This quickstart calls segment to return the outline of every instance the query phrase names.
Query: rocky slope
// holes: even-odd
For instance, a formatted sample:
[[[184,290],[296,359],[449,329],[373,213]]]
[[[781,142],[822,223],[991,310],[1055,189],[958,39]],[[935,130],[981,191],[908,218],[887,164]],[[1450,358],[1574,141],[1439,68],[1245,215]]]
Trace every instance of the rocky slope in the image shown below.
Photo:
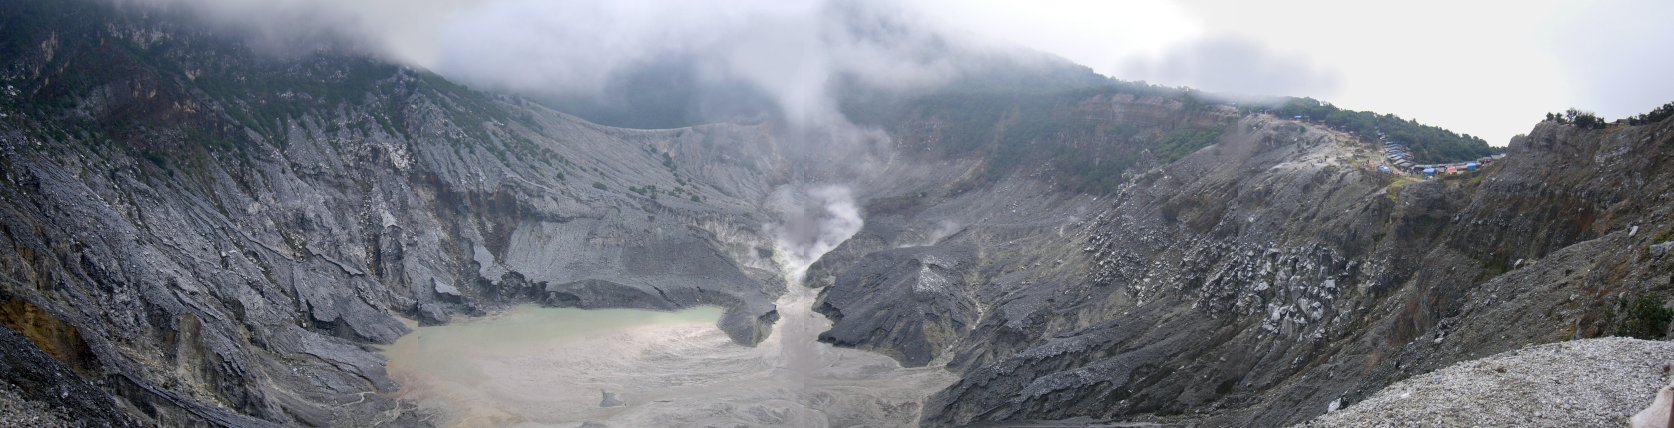
[[[1310,420],[1303,427],[1477,426],[1621,426],[1633,415],[1650,405],[1657,389],[1668,384],[1669,367],[1674,358],[1674,343],[1620,338],[1600,338],[1537,346],[1461,363],[1397,383],[1353,406]]]
[[[371,344],[388,343],[407,331],[397,316],[432,324],[526,300],[562,306],[673,308],[710,304],[727,308],[723,327],[741,344],[762,340],[775,317],[772,301],[784,288],[766,255],[761,204],[789,169],[768,128],[722,125],[667,131],[634,131],[599,127],[523,101],[473,93],[431,75],[328,49],[299,58],[269,56],[184,25],[180,19],[115,8],[105,1],[0,3],[4,100],[0,105],[0,257],[0,321],[128,405],[143,424],[364,425],[406,416],[380,393],[395,390]]]
[[[1213,425],[1280,425],[1301,422],[1337,403],[1356,403],[1386,384],[1453,363],[1537,343],[1610,334],[1626,324],[1628,304],[1642,296],[1665,304],[1674,267],[1665,256],[1671,195],[1666,163],[1674,152],[1674,122],[1590,131],[1549,121],[1513,143],[1510,156],[1479,175],[1421,182],[1375,173],[1367,163],[1372,147],[1328,128],[1252,115],[1214,146],[1136,177],[1092,217],[1067,229],[1064,238],[1014,248],[978,243],[1006,256],[991,269],[948,275],[949,267],[968,266],[959,234],[929,248],[875,253],[837,272],[824,309],[838,319],[831,339],[892,352],[909,361],[925,361],[927,346],[898,338],[922,336],[947,347],[948,365],[964,379],[928,402],[927,423],[942,425],[1073,418],[1154,420]],[[923,314],[901,315],[899,306],[885,303],[911,294]],[[955,293],[939,292],[941,284],[954,284]]]
[[[809,268],[806,285],[822,288],[816,309],[836,322],[820,340],[882,352],[910,366],[945,366],[963,379],[925,403],[927,425],[1117,420],[1268,426],[1301,422],[1418,373],[1531,344],[1611,334],[1630,322],[1627,304],[1644,296],[1661,304],[1674,289],[1674,256],[1669,256],[1674,121],[1591,130],[1548,121],[1513,143],[1509,157],[1475,176],[1420,182],[1373,171],[1374,146],[1326,127],[1239,112],[1184,92],[1127,84],[1049,93],[954,92],[890,104],[857,121],[880,129],[793,129],[768,123],[633,131],[594,125],[523,100],[473,92],[425,72],[388,65],[333,46],[279,55],[263,53],[162,12],[95,1],[0,0],[0,250],[0,324],[10,330],[0,411],[52,420],[77,409],[121,410],[83,415],[86,425],[413,425],[424,420],[383,393],[394,389],[374,348],[407,332],[401,318],[434,324],[523,302],[582,307],[726,307],[723,327],[737,343],[754,344],[770,333],[785,287],[771,229],[794,211],[784,194],[818,182],[850,183],[866,217],[864,229]]]
[[[772,301],[786,290],[771,228],[795,208],[778,206],[805,183],[851,181],[864,197],[943,191],[982,168],[980,157],[892,160],[887,135],[861,129],[791,129],[770,124],[713,125],[667,130],[629,130],[598,126],[520,99],[477,93],[422,71],[400,68],[330,44],[304,52],[263,52],[169,12],[92,0],[54,2],[0,1],[0,154],[0,279],[0,322],[88,382],[87,401],[116,403],[115,425],[413,425],[426,420],[386,395],[398,387],[386,374],[375,347],[408,332],[402,318],[429,325],[529,301],[558,306],[672,309],[700,305],[724,306],[723,329],[742,345],[762,341],[778,316]],[[44,359],[5,374],[7,382],[24,389],[22,409],[65,409],[29,380],[65,372]],[[977,207],[1000,222],[1039,231],[1038,211],[1006,214],[1020,200],[968,193],[950,208]],[[1033,180],[1009,180],[1012,191],[1086,211],[1085,198]]]

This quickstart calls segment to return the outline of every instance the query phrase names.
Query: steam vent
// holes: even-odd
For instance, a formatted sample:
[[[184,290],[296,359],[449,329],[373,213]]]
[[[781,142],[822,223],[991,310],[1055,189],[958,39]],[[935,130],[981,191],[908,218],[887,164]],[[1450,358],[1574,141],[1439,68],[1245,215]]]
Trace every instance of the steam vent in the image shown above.
[[[1633,0],[1593,4],[1158,1],[518,0],[0,0],[0,427],[1670,427],[1674,410],[1674,86],[1674,3]]]

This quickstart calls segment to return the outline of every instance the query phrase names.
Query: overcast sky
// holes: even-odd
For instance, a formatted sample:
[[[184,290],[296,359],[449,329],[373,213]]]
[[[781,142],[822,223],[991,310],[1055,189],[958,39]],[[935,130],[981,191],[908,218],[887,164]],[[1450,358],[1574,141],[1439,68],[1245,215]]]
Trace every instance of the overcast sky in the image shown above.
[[[1647,111],[1674,98],[1674,0],[1555,1],[1449,1],[1351,2],[1332,0],[1220,1],[966,0],[720,0],[703,2],[670,0],[120,0],[191,5],[240,26],[271,34],[327,31],[355,38],[387,57],[430,69],[477,86],[516,91],[586,91],[624,69],[653,58],[679,56],[701,58],[700,71],[759,86],[791,114],[816,117],[831,111],[827,80],[840,73],[869,76],[880,83],[921,84],[948,75],[945,64],[923,59],[924,40],[945,38],[963,46],[1021,46],[1059,55],[1113,77],[1234,94],[1312,96],[1351,109],[1392,113],[1482,137],[1497,146],[1532,127],[1546,112],[1578,107],[1614,119]],[[888,16],[886,27],[912,27],[912,46],[883,45],[848,32],[857,22],[870,23],[877,16]]]
[[[1486,138],[1491,144],[1504,145],[1512,135],[1527,132],[1547,112],[1573,107],[1596,111],[1610,120],[1640,113],[1674,100],[1674,1],[1456,1],[1418,0],[1375,2],[1325,0],[1237,1],[1075,1],[1029,2],[990,0],[945,0],[936,5],[966,30],[1007,39],[1064,56],[1112,77],[1235,93],[1314,96],[1348,108],[1396,114]]]

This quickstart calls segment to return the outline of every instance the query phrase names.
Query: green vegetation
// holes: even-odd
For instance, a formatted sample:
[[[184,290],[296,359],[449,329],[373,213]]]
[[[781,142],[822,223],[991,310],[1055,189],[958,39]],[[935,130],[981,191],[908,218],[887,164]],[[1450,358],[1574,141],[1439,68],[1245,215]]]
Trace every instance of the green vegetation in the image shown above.
[[[1416,163],[1439,163],[1472,160],[1497,153],[1498,149],[1488,145],[1485,140],[1466,134],[1462,135],[1442,128],[1426,125],[1391,114],[1378,114],[1374,112],[1345,110],[1311,98],[1291,98],[1276,107],[1260,107],[1246,108],[1246,112],[1259,111],[1267,112],[1286,118],[1301,117],[1305,120],[1324,124],[1336,129],[1369,138],[1381,134],[1389,140],[1408,146]]]
[[[1205,128],[1183,129],[1176,130],[1166,135],[1160,139],[1152,150],[1153,154],[1162,162],[1166,163],[1175,161],[1212,144],[1220,139],[1227,127],[1223,125]]]
[[[608,188],[605,184],[601,182],[596,181],[592,183],[592,187],[596,189],[603,190],[607,190]]]
[[[1659,340],[1665,336],[1668,331],[1670,323],[1674,320],[1674,310],[1662,304],[1660,298],[1648,294],[1641,296],[1633,302],[1627,310],[1626,317],[1618,328],[1615,335],[1650,340]]]
[[[653,200],[657,199],[660,192],[658,188],[654,185],[644,185],[646,186],[634,187],[629,187],[629,190],[639,195],[648,197]]]
[[[1648,113],[1632,116],[1627,119],[1629,125],[1641,125],[1658,123],[1674,115],[1674,101],[1659,107]]]
[[[1591,112],[1572,108],[1563,113],[1548,113],[1545,120],[1567,124],[1571,124],[1584,129],[1603,129],[1607,124],[1602,118]]]
[[[168,28],[177,16],[173,12],[139,15],[117,12],[113,3],[79,2],[26,2],[0,12],[0,57],[32,58],[50,36],[58,45],[50,64],[39,65],[58,74],[51,78],[6,82],[0,90],[18,95],[0,96],[0,103],[20,118],[61,118],[38,130],[57,142],[94,145],[99,150],[120,150],[145,159],[165,171],[193,172],[204,163],[226,158],[247,164],[253,153],[284,147],[293,136],[295,121],[310,116],[339,145],[379,132],[410,141],[423,126],[445,127],[452,142],[461,146],[474,143],[501,159],[550,160],[556,155],[523,138],[507,135],[492,119],[508,116],[492,99],[427,72],[410,70],[353,54],[326,52],[314,53],[304,60],[274,57],[251,50],[241,39],[183,33],[142,43],[104,28]],[[147,95],[126,100],[92,117],[64,113],[81,107],[82,97],[106,87],[130,87]],[[422,122],[413,114],[415,106],[426,103],[438,104],[444,120]]]
[[[1396,175],[1387,188],[1385,196],[1392,200],[1398,200],[1400,191],[1403,188],[1409,185],[1414,184],[1419,182],[1419,180],[1403,175]]]
[[[161,152],[157,151],[145,151],[140,153],[142,157],[153,164],[153,165],[166,170],[170,169],[167,156]]]
[[[1545,118],[1546,121],[1553,121],[1565,124],[1569,124],[1586,129],[1602,129],[1608,126],[1607,122],[1593,112],[1571,108],[1562,113],[1548,113]],[[1634,126],[1659,123],[1670,117],[1674,117],[1674,101],[1658,107],[1649,112],[1625,118],[1626,124]]]

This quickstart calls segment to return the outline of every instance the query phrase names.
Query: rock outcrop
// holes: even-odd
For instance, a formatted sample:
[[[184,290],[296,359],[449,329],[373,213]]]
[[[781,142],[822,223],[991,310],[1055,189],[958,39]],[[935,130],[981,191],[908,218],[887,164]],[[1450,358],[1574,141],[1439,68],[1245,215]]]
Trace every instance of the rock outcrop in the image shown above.
[[[822,288],[815,308],[836,322],[821,340],[881,352],[911,366],[946,367],[962,378],[922,407],[925,425],[1128,420],[1250,426],[1289,425],[1369,399],[1384,386],[1456,363],[1541,343],[1614,334],[1627,324],[1629,302],[1665,303],[1673,289],[1674,121],[1593,130],[1548,121],[1512,143],[1509,156],[1475,174],[1428,181],[1376,172],[1377,148],[1351,134],[1202,101],[1191,93],[1130,84],[1031,96],[961,94],[879,110],[862,122],[880,128],[844,133],[757,124],[720,124],[668,130],[627,130],[594,125],[525,100],[472,91],[423,71],[394,66],[331,45],[282,57],[264,54],[165,12],[118,2],[0,0],[0,259],[0,341],[7,349],[0,410],[50,421],[74,417],[98,425],[423,425],[425,418],[381,393],[397,390],[374,347],[407,333],[409,323],[433,324],[529,301],[554,306],[674,309],[706,304],[727,308],[720,326],[742,345],[761,342],[779,316],[773,298],[802,285]],[[807,269],[807,284],[785,284],[771,236],[776,188],[829,181],[851,184],[866,213],[865,228]]]
[[[854,303],[853,295],[896,299],[915,282],[879,270],[901,262],[884,251],[845,261],[842,248],[824,262],[834,281],[826,296],[843,343],[875,348],[910,361],[923,361],[923,349],[935,349],[964,380],[929,400],[925,423],[936,425],[1080,418],[1236,425],[1281,425],[1302,422],[1335,404],[1350,405],[1395,381],[1457,362],[1538,343],[1606,335],[1621,329],[1628,304],[1644,295],[1665,305],[1674,266],[1658,249],[1670,229],[1670,172],[1661,166],[1674,154],[1674,122],[1587,130],[1548,121],[1513,143],[1509,156],[1479,174],[1424,181],[1378,173],[1366,161],[1374,148],[1352,136],[1304,123],[1251,115],[1216,144],[1171,164],[1136,174],[1110,202],[1081,221],[979,244],[984,256],[949,296],[917,309],[944,307],[957,296],[970,296],[977,305],[929,318],[877,303]],[[914,329],[980,313],[962,337],[936,335],[926,344],[901,343]],[[914,229],[874,218],[851,245],[867,245],[866,237]],[[960,231],[937,246],[969,245],[974,234]],[[896,210],[935,211],[937,200]],[[883,284],[896,284],[893,292],[877,293]]]
[[[558,306],[672,309],[703,305],[727,308],[722,326],[739,343],[753,344],[765,337],[777,316],[772,301],[784,288],[773,268],[738,257],[766,244],[761,205],[784,159],[742,155],[745,146],[771,143],[771,133],[759,127],[722,125],[659,132],[603,128],[521,100],[473,92],[431,75],[329,48],[296,57],[273,57],[184,24],[177,16],[104,1],[2,1],[0,66],[0,113],[0,290],[0,324],[11,327],[121,401],[142,424],[291,425],[361,425],[418,423],[383,393],[396,390],[372,344],[391,342],[409,330],[397,317],[435,324],[525,301]]]

